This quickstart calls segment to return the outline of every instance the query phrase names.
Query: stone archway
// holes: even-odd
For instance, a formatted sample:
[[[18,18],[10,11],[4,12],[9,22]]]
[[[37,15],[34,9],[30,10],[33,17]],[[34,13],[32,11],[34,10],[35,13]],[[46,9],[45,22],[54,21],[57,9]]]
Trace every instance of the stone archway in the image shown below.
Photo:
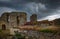
[[[2,24],[2,30],[6,30],[6,25],[4,24]]]

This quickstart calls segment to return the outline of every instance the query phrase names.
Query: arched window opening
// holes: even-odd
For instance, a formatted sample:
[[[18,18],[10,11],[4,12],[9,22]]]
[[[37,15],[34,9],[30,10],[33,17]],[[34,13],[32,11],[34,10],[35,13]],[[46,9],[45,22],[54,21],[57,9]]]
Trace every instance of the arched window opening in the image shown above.
[[[4,24],[2,24],[2,30],[6,30],[6,25]]]

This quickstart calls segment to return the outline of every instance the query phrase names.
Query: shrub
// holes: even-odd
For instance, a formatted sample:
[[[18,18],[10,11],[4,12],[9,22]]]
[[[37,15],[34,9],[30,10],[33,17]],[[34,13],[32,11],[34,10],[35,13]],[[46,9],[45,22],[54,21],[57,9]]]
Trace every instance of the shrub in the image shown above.
[[[19,33],[16,33],[15,36],[19,39],[25,39],[25,36],[23,36]]]

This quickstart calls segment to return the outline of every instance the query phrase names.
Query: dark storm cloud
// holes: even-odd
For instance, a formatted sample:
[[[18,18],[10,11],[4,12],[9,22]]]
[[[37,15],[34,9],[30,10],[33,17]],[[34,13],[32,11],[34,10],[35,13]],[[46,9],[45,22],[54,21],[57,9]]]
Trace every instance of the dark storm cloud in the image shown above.
[[[55,6],[55,8],[59,6],[60,4],[60,0],[10,0],[10,2],[11,3],[15,5],[15,4],[19,5],[17,4],[22,4],[32,2],[40,3],[47,4],[45,5],[49,8],[54,8]],[[6,0],[2,1],[3,2],[5,3],[9,2],[9,1],[4,1]]]
[[[11,4],[15,4],[12,6],[17,5],[27,3],[32,2],[41,3],[45,4],[48,8],[54,8],[55,6],[55,8],[59,6],[60,4],[60,0],[10,0],[10,2],[9,1],[5,1],[5,0],[0,3],[0,4],[3,3],[5,3],[2,5],[6,4],[4,5],[9,4],[9,5],[6,6],[8,6]],[[9,2],[9,3],[8,3],[8,2]]]
[[[0,7],[6,7],[10,9],[11,7],[12,10],[16,9],[14,10],[26,11],[28,15],[29,16],[34,13],[38,15],[38,19],[42,18],[43,16],[43,18],[50,15],[54,14],[54,12],[55,12],[59,9],[60,10],[59,6],[60,8],[60,0],[0,0]],[[1,10],[1,9],[0,8],[0,10]],[[59,13],[58,12],[58,14],[59,14]]]

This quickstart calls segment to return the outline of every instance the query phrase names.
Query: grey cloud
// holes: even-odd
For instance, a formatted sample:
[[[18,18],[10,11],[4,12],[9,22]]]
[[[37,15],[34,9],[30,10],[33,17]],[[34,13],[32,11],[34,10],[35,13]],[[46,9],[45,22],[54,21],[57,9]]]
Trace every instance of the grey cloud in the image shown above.
[[[28,15],[29,16],[30,16],[34,13],[38,15],[38,19],[43,18],[50,15],[57,13],[59,12],[56,12],[60,6],[60,0],[2,0],[4,1],[0,1],[0,7],[6,7],[17,10],[22,11],[26,11]],[[0,8],[0,10],[1,10],[1,9]],[[60,10],[60,9],[59,8],[59,10]],[[29,17],[28,16],[28,18],[29,18]]]

